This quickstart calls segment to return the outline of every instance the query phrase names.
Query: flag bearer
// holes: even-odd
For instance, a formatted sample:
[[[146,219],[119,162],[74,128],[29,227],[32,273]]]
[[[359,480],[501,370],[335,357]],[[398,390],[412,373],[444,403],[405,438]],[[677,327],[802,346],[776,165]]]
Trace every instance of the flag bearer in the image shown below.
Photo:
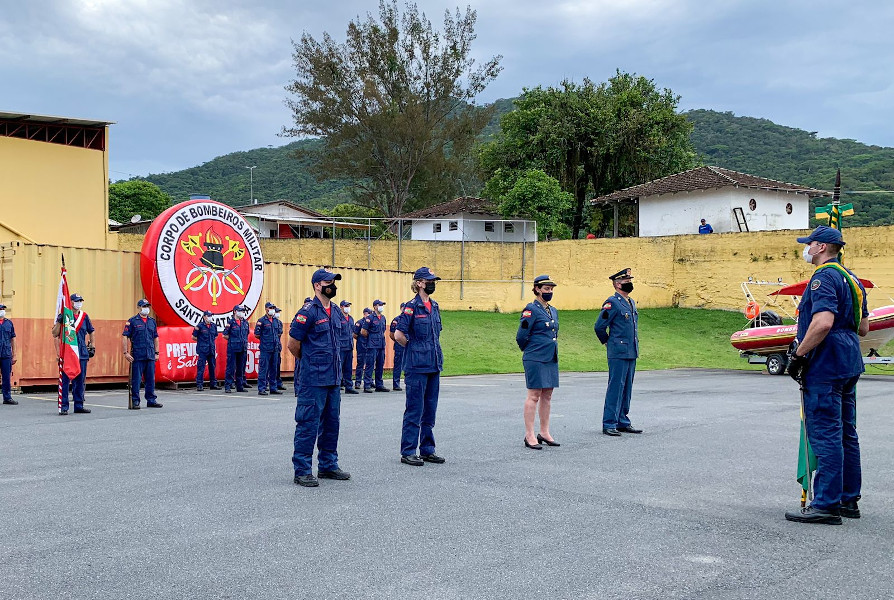
[[[163,405],[157,401],[155,390],[155,367],[159,354],[158,338],[156,321],[149,316],[150,306],[149,300],[141,299],[137,304],[140,313],[132,317],[126,322],[123,332],[122,342],[125,359],[131,363],[131,402],[133,409],[139,409],[141,380],[145,385],[146,406],[152,408],[161,408]]]
[[[12,321],[6,318],[7,305],[0,303],[0,378],[2,378],[2,388],[3,404],[14,405],[18,404],[18,401],[12,399],[11,392],[11,367],[17,362],[16,353],[15,330]]]
[[[91,413],[90,409],[84,408],[85,392],[85,384],[88,361],[95,353],[94,338],[94,328],[87,313],[82,311],[84,300],[80,295],[75,293],[70,296],[74,312],[73,316],[78,345],[78,350],[80,366],[80,374],[72,381],[63,371],[62,378],[62,401],[60,415],[67,416],[69,407],[69,388],[71,388],[75,413]],[[59,314],[52,330],[53,337],[58,339],[62,329],[63,315]]]
[[[196,391],[202,391],[205,367],[207,362],[209,374],[210,390],[220,390],[216,377],[216,354],[215,343],[219,334],[217,326],[212,320],[213,313],[209,311],[204,311],[202,321],[193,329],[192,338],[196,343],[197,362],[196,381]]]

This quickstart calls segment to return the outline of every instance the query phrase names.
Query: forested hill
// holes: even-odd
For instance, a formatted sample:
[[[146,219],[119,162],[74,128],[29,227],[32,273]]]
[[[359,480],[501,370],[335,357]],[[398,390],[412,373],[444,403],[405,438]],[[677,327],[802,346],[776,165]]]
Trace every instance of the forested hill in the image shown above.
[[[815,133],[778,125],[768,120],[736,116],[731,113],[706,110],[694,110],[685,113],[694,125],[692,141],[702,163],[719,166],[751,174],[828,190],[833,188],[836,167],[842,169],[842,190],[894,190],[894,148],[870,146],[855,141],[816,137]],[[321,143],[316,140],[304,140],[275,148],[263,148],[224,155],[199,166],[181,171],[146,177],[178,201],[185,200],[192,193],[203,193],[231,205],[248,204],[250,196],[250,173],[245,167],[254,165],[254,197],[262,202],[285,198],[315,209],[329,208],[350,198],[345,181],[318,181],[309,173],[309,158],[295,160],[294,152],[300,149],[313,150]],[[842,194],[842,201],[854,203],[856,215],[847,218],[846,226],[894,224],[894,194]],[[512,109],[512,100],[498,100],[495,117],[481,135],[486,139],[498,133],[500,116]]]
[[[866,145],[850,139],[817,138],[815,133],[778,125],[768,120],[748,117],[736,117],[731,113],[706,110],[695,110],[685,113],[694,125],[691,140],[702,162],[751,174],[831,191],[834,185],[836,168],[842,168],[842,191],[894,190],[894,148]],[[846,226],[894,224],[894,194],[854,194],[842,193],[842,203],[854,203],[856,215],[847,218]]]

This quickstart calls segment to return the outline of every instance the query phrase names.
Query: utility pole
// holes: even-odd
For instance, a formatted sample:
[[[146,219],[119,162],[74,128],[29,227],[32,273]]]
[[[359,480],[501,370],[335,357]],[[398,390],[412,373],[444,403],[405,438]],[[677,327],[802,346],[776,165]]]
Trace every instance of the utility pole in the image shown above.
[[[256,202],[253,195],[253,171],[257,166],[246,166],[245,168],[250,169],[250,200],[249,204],[255,204]]]

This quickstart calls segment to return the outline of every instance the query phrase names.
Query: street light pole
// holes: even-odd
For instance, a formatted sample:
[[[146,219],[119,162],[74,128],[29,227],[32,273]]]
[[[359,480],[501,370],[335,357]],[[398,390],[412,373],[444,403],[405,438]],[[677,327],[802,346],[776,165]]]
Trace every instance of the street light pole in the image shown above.
[[[255,166],[245,166],[247,167],[243,167],[250,170],[250,204],[254,204],[255,202],[253,195],[253,170],[257,167]]]

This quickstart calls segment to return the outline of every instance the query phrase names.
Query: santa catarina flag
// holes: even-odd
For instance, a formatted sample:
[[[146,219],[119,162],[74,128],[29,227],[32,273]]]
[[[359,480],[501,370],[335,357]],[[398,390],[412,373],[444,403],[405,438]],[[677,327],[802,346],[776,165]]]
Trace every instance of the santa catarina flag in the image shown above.
[[[60,346],[59,353],[62,363],[62,371],[72,380],[79,375],[81,370],[77,335],[75,327],[73,309],[68,288],[66,268],[62,267],[60,284],[57,300],[56,314],[62,314],[63,318],[60,333]]]

